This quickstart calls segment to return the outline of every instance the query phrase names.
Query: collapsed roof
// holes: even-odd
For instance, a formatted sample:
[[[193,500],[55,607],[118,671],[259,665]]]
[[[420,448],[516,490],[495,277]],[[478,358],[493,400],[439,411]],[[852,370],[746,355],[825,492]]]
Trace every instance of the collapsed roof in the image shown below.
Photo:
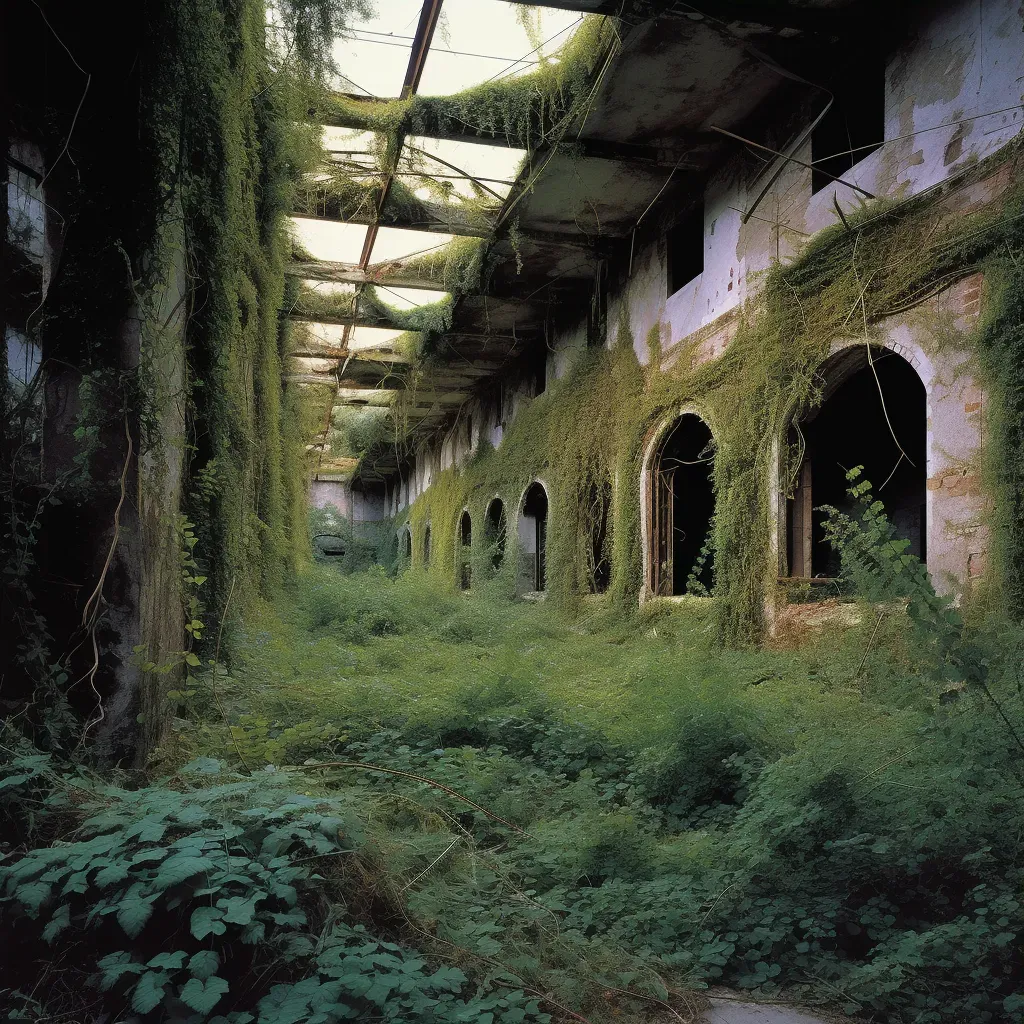
[[[330,385],[340,406],[393,404],[400,443],[378,446],[363,458],[357,473],[366,483],[393,475],[419,443],[451,422],[464,404],[493,378],[540,352],[557,324],[584,318],[599,277],[664,221],[662,210],[676,216],[698,201],[708,176],[752,141],[783,147],[791,137],[775,138],[773,129],[796,110],[827,103],[828,90],[820,85],[869,30],[868,4],[854,0],[709,0],[693,4],[660,0],[551,0],[539,5],[516,4],[533,49],[513,57],[509,46],[524,45],[497,22],[517,7],[497,0],[400,0],[346,43],[363,57],[359,72],[341,60],[350,88],[334,93],[315,114],[322,125],[330,162],[306,184],[295,211],[298,243],[289,273],[302,283],[292,317],[301,323],[292,360],[292,380]],[[453,77],[470,85],[454,95],[436,95],[458,57],[466,58]],[[404,62],[404,78],[398,75],[373,53],[390,46]],[[554,34],[539,41],[541,10],[554,10]],[[377,97],[355,80],[365,77],[393,94]],[[499,54],[467,49],[481,37]],[[499,70],[480,81],[484,62]],[[415,18],[414,34],[401,31]]]

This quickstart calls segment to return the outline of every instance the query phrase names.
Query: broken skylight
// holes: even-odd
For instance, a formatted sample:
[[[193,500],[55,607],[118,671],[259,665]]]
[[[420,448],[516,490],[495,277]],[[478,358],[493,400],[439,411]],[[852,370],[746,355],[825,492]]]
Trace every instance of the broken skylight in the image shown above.
[[[469,142],[435,139],[419,136],[408,136],[403,147],[397,175],[409,188],[422,198],[457,200],[464,199],[478,200],[500,205],[510,190],[526,150]]]
[[[531,6],[502,0],[444,0],[440,22],[432,39],[418,93],[422,95],[447,95],[490,81],[531,71],[565,44],[583,18],[578,12]]]
[[[293,236],[298,244],[315,259],[353,264],[358,264],[367,230],[363,225],[301,217],[292,217],[291,221]]]
[[[335,84],[340,91],[381,98],[392,98],[400,95],[410,57],[412,44],[420,16],[422,0],[385,0],[374,5],[376,11],[370,18],[356,22],[343,38],[336,42],[333,49],[334,60],[340,70]]]

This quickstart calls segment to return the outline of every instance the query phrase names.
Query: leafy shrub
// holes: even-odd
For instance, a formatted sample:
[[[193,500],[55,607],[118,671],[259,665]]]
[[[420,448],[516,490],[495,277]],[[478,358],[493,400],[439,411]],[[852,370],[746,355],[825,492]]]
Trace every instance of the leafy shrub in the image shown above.
[[[676,724],[676,739],[671,746],[655,755],[638,773],[639,788],[649,801],[675,819],[690,820],[723,807],[730,808],[742,803],[756,769],[757,760],[750,756],[750,743],[741,728],[724,712],[690,712]]]
[[[328,912],[323,901],[324,886],[343,884],[351,906],[359,871],[323,878],[313,867],[358,859],[362,831],[343,800],[294,794],[281,772],[223,779],[219,762],[204,758],[181,770],[184,784],[208,783],[200,788],[147,787],[132,791],[53,773],[45,755],[15,759],[5,767],[0,786],[8,812],[27,797],[42,798],[45,813],[72,809],[78,820],[73,837],[54,845],[28,849],[0,863],[0,937],[6,950],[18,950],[22,976],[31,979],[33,965],[53,959],[76,964],[85,985],[95,991],[92,1008],[130,1006],[137,1020],[185,1019],[195,1022],[283,1024],[300,1020],[322,1024],[371,1016],[439,1022],[484,1019],[513,1022],[548,1021],[537,1000],[518,989],[490,993],[453,966],[432,966],[424,955],[371,932],[358,920]],[[379,911],[382,899],[366,897]]]

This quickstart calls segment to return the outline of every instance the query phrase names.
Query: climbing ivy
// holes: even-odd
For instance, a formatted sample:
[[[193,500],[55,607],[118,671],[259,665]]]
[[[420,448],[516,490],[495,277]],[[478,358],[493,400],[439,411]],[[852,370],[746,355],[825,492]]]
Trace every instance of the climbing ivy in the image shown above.
[[[581,552],[588,530],[584,512],[590,482],[614,474],[611,599],[626,607],[634,603],[643,585],[639,485],[644,447],[657,427],[686,403],[707,419],[715,438],[713,548],[715,609],[721,636],[734,644],[757,640],[764,630],[765,595],[773,592],[776,567],[765,554],[772,550],[771,483],[775,477],[776,443],[791,416],[819,401],[816,373],[836,338],[870,334],[881,319],[907,311],[956,280],[981,269],[989,282],[987,312],[975,335],[955,341],[978,352],[980,378],[991,396],[986,464],[992,503],[991,521],[1000,565],[987,597],[1019,613],[1024,606],[1024,517],[1020,514],[1024,461],[1021,455],[1024,412],[1018,378],[1024,361],[1024,311],[1021,307],[1021,268],[1024,251],[1024,188],[1017,184],[1000,201],[951,217],[933,193],[902,201],[878,200],[813,238],[795,262],[770,268],[756,299],[740,311],[735,335],[721,358],[700,362],[695,351],[681,351],[670,366],[662,366],[661,324],[651,329],[646,367],[638,361],[627,313],[628,284],[621,301],[619,320],[607,348],[581,351],[563,376],[536,399],[522,399],[497,451],[483,443],[468,464],[442,472],[407,514],[416,538],[432,522],[432,572],[451,579],[455,521],[464,506],[478,519],[493,494],[501,494],[512,516],[530,479],[543,478],[549,492],[548,577],[551,598],[570,611],[588,589]],[[955,188],[992,171],[1002,161],[1015,160],[1021,147],[1013,144],[946,187]]]

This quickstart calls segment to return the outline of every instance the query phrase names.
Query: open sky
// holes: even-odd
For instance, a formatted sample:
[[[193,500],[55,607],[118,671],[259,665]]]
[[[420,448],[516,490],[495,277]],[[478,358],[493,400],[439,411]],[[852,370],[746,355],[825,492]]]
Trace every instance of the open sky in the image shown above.
[[[447,95],[481,83],[530,72],[542,57],[548,58],[569,40],[583,18],[578,13],[492,0],[444,0],[440,22],[433,38],[418,91],[422,95]],[[374,15],[355,24],[347,37],[336,42],[334,56],[341,73],[337,84],[338,90],[385,99],[399,96],[423,0],[376,0]],[[507,194],[523,155],[523,150],[471,143],[409,138],[406,145],[417,147],[417,169],[429,173],[453,174],[452,169],[429,158],[433,154],[481,179],[500,196]],[[348,263],[358,262],[366,227],[304,219],[295,221],[298,240],[317,258]],[[370,263],[401,258],[445,243],[451,237],[443,234],[380,228]],[[366,133],[327,128],[324,139],[330,149],[343,152],[344,158],[372,165],[370,136]],[[408,306],[437,299],[441,294],[402,289],[401,294],[388,296],[395,304]],[[457,194],[472,195],[464,180],[449,179]],[[421,180],[410,174],[402,178],[414,191]]]

